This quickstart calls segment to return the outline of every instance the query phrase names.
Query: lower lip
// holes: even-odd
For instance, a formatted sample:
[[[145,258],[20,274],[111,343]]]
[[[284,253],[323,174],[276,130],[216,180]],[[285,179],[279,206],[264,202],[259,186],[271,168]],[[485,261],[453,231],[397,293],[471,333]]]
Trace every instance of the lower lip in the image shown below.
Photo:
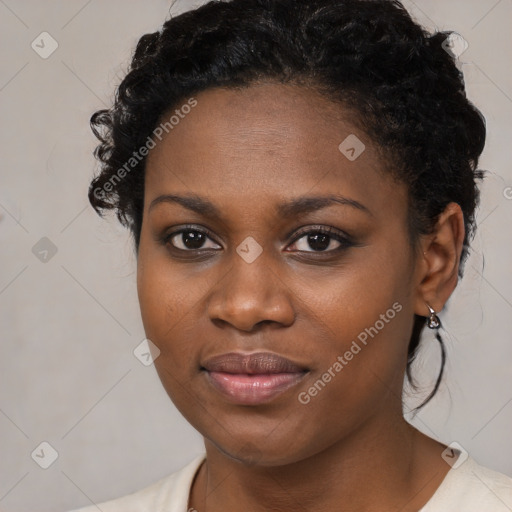
[[[305,372],[295,373],[261,374],[247,375],[249,374],[233,374],[221,372],[207,371],[207,374],[212,385],[226,397],[237,404],[246,405],[255,405],[265,403],[270,401],[277,396],[299,383],[305,375]]]

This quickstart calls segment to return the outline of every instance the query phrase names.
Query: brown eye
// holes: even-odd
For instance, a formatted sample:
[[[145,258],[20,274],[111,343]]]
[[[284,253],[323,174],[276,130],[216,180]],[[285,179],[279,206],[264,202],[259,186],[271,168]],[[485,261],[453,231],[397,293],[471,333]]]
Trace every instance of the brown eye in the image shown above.
[[[348,247],[353,244],[349,239],[331,228],[316,228],[302,233],[297,237],[295,239],[293,243],[298,251],[305,252],[331,252]]]
[[[185,228],[171,233],[164,238],[164,243],[169,244],[174,248],[182,251],[191,252],[204,249],[217,249],[222,247],[217,244],[203,231],[197,229]],[[209,245],[205,246],[208,240],[213,241],[214,246]]]

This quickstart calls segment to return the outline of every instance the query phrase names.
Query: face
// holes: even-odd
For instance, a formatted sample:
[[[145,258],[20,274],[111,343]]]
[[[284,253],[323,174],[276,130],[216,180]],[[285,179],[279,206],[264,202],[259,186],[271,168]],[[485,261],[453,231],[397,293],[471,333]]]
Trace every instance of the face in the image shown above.
[[[182,414],[211,443],[228,456],[265,465],[285,464],[304,459],[343,441],[364,426],[386,421],[401,413],[401,392],[408,344],[413,322],[413,289],[415,285],[415,261],[407,233],[407,189],[386,174],[372,141],[351,122],[349,113],[308,89],[287,85],[266,83],[241,90],[211,89],[196,95],[193,109],[184,108],[179,120],[152,149],[147,157],[143,220],[138,257],[138,292],[145,334],[161,351],[154,363],[166,391]]]

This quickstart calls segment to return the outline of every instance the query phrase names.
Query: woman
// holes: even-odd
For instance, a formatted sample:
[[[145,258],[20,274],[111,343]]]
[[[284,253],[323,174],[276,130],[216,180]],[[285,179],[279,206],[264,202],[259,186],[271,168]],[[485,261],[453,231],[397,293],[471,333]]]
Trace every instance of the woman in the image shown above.
[[[119,87],[114,108],[97,112],[90,121],[100,142],[96,152],[103,169],[90,185],[89,200],[98,212],[114,208],[120,221],[132,231],[137,259],[137,285],[143,323],[158,374],[173,403],[205,439],[205,454],[178,472],[139,492],[98,505],[102,511],[332,511],[499,511],[512,509],[512,478],[483,467],[462,450],[435,441],[411,426],[403,417],[402,388],[425,326],[435,330],[443,363],[428,402],[439,386],[445,360],[438,316],[458,283],[474,229],[474,214],[479,198],[477,183],[484,174],[476,168],[485,142],[485,119],[468,100],[445,33],[429,34],[414,22],[399,2],[387,0],[234,0],[230,2],[212,2],[167,21],[161,31],[140,38],[130,70]]]

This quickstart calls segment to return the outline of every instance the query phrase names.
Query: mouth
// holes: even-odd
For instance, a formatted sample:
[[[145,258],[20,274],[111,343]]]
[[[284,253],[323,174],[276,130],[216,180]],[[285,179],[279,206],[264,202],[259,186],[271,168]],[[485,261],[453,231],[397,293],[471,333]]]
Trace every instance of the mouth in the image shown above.
[[[200,368],[205,372],[209,384],[225,398],[230,402],[242,405],[257,405],[269,402],[289,389],[297,385],[302,380],[309,370],[277,354],[266,352],[247,354],[232,352],[208,359]]]

